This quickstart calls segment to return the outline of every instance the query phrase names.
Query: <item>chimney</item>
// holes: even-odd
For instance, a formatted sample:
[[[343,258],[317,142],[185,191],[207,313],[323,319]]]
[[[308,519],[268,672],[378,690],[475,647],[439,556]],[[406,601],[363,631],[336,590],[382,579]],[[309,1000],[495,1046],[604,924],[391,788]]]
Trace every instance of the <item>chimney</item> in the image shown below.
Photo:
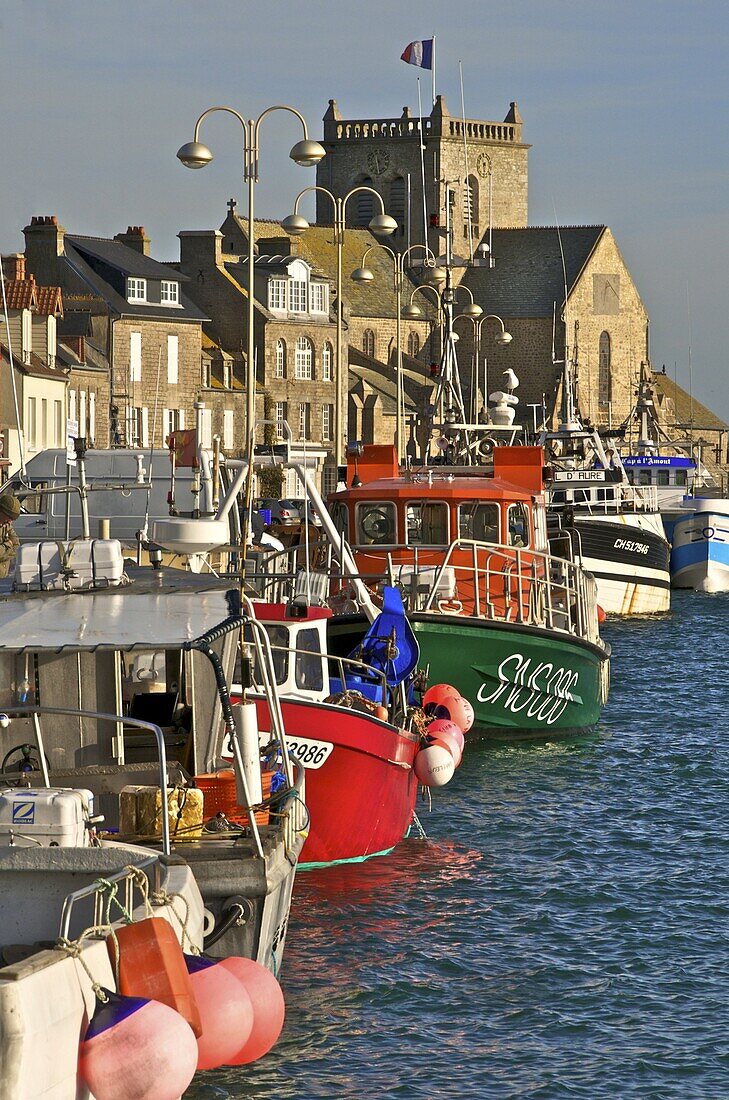
[[[2,261],[3,273],[6,280],[11,281],[25,281],[25,257],[23,253],[16,253],[3,256]]]
[[[33,216],[30,225],[24,228],[25,244],[25,271],[34,275],[39,285],[60,285],[58,258],[64,255],[64,243],[65,229],[59,224],[56,216]]]
[[[126,233],[118,234],[113,239],[146,256],[150,256],[150,239],[146,234],[143,226],[128,226]]]
[[[81,335],[76,335],[72,336],[60,336],[59,341],[73,351],[81,363],[85,363],[85,337]]]
[[[180,241],[180,270],[194,280],[200,271],[204,273],[222,265],[222,250],[223,234],[218,230],[206,230],[186,231],[182,230],[177,234]]]

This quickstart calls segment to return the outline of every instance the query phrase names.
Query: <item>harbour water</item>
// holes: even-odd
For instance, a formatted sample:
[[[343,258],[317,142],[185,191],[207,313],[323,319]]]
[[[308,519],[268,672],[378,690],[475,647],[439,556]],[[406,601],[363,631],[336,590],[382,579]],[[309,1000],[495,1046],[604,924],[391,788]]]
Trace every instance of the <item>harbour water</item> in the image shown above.
[[[452,785],[434,796],[433,813],[418,807],[429,839],[409,839],[390,857],[364,865],[302,874],[297,879],[283,979],[287,1003],[287,1028],[273,1053],[255,1066],[203,1075],[186,1095],[193,1100],[333,1100],[363,1098],[586,1098],[713,1100],[729,1096],[729,825],[727,630],[729,598],[674,592],[673,613],[661,618],[607,623],[603,631],[613,647],[612,696],[599,730],[582,740],[520,747],[471,747]]]

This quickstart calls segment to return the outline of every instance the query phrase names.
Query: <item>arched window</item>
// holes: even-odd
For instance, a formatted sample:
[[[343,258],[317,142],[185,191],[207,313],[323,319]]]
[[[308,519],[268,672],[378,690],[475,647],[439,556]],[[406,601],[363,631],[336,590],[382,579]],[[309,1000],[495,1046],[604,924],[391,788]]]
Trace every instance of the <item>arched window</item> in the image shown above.
[[[474,236],[479,235],[479,186],[477,177],[472,175],[467,178],[464,186],[463,199],[463,210],[464,236],[468,238],[470,234]]]
[[[296,340],[295,355],[295,378],[299,380],[308,380],[313,378],[313,346],[310,340],[306,336],[301,336]]]
[[[324,345],[322,352],[322,380],[328,382],[332,380],[332,371],[333,353],[331,343],[327,342]]]
[[[608,331],[603,331],[600,336],[599,341],[599,401],[600,405],[607,405],[611,402],[612,398],[611,357],[611,339]]]
[[[371,358],[375,358],[376,345],[375,334],[372,329],[366,329],[363,334],[363,352]]]
[[[280,339],[276,342],[275,361],[275,378],[286,378],[286,346],[284,340]]]
[[[408,336],[407,347],[407,354],[411,357],[415,358],[417,356],[420,349],[420,339],[418,333],[414,331],[411,331]]]
[[[396,177],[392,182],[390,186],[388,213],[397,221],[398,227],[396,234],[400,236],[404,236],[406,221],[406,180],[402,177]]]
[[[354,219],[354,225],[360,227],[367,227],[374,216],[375,212],[374,201],[374,195],[370,192],[359,192],[353,197],[355,210]],[[357,186],[372,187],[372,179],[367,177]]]

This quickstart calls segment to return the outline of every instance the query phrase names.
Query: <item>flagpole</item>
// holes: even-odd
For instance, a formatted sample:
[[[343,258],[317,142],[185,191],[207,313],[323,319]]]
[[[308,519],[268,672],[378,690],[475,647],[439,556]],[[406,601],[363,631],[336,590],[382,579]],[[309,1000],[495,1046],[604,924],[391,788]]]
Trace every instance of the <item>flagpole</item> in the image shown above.
[[[424,151],[425,146],[423,128],[422,104],[420,79],[418,76],[417,81],[418,98],[420,151],[422,196],[423,209],[424,245],[428,247],[428,229],[427,208]]]
[[[433,35],[432,42],[432,94],[433,106],[435,106],[436,100],[436,37]]]

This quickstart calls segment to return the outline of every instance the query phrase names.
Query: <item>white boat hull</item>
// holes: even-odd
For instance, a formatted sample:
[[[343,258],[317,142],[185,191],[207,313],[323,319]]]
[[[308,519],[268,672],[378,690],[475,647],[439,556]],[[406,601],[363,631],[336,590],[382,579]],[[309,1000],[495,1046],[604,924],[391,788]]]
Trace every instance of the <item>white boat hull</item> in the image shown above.
[[[578,515],[575,519],[575,527],[580,537],[582,566],[594,575],[598,590],[598,603],[606,614],[623,616],[661,613],[670,610],[669,545],[665,537],[660,516],[656,513],[626,513],[628,514]]]

